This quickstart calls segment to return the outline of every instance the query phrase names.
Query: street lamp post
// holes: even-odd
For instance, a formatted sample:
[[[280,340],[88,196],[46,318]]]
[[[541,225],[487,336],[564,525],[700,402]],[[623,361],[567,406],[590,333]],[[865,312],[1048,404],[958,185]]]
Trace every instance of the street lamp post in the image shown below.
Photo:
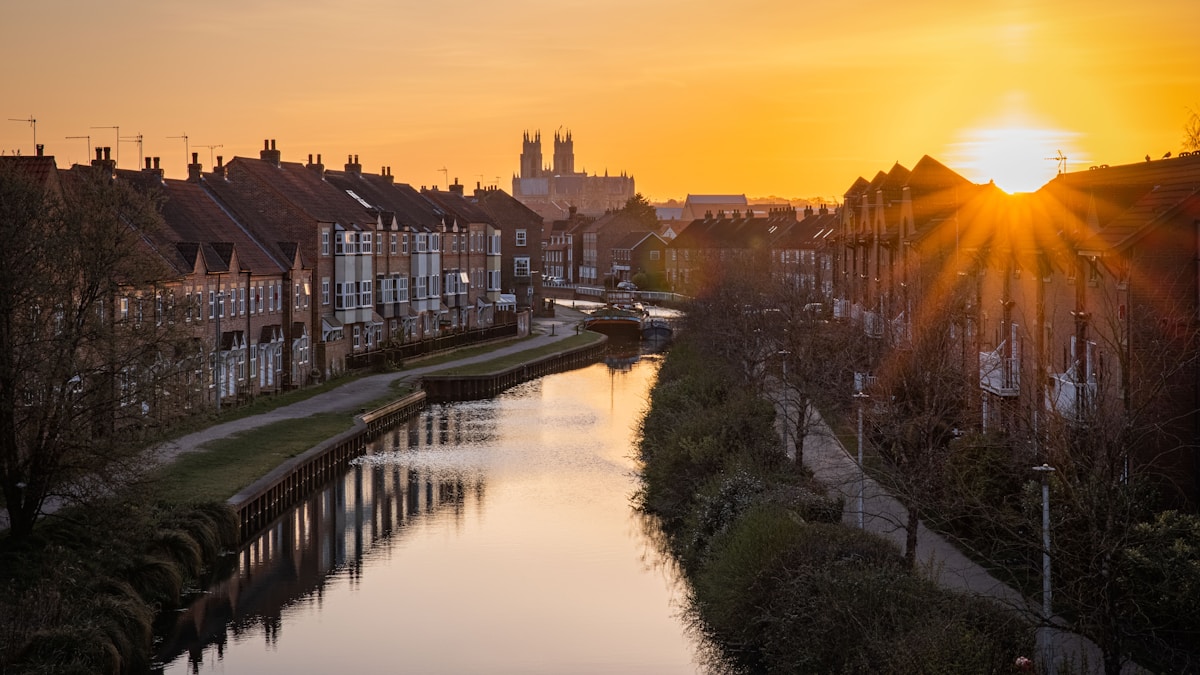
[[[1041,475],[1042,493],[1042,540],[1043,558],[1042,581],[1042,617],[1045,624],[1039,632],[1044,665],[1047,670],[1053,670],[1053,653],[1052,641],[1048,631],[1053,614],[1052,605],[1051,582],[1050,537],[1049,506],[1049,475],[1057,469],[1044,463],[1039,466],[1031,467]]]
[[[859,481],[857,499],[857,522],[859,529],[865,529],[865,509],[864,505],[865,475],[863,451],[863,409],[865,401],[870,396],[863,391],[866,379],[866,373],[855,373],[855,390],[854,397],[857,403],[857,456],[859,472]]]

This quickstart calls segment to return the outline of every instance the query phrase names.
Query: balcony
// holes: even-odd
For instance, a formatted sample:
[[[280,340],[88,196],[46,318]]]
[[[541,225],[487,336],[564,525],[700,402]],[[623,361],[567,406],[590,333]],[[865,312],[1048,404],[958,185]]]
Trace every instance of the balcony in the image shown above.
[[[1015,397],[1019,395],[1020,387],[1020,362],[1019,355],[1007,353],[1007,343],[1002,343],[996,350],[987,352],[980,352],[979,357],[980,379],[980,388],[1001,397]]]
[[[1097,386],[1095,380],[1080,382],[1073,372],[1064,373],[1051,375],[1046,397],[1046,408],[1073,422],[1082,422],[1091,408],[1097,392]]]

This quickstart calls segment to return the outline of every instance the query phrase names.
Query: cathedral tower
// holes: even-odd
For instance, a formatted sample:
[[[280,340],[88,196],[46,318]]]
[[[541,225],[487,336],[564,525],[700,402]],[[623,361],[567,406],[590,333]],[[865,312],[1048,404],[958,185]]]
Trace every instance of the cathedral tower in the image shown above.
[[[540,136],[540,131],[537,131],[531,139],[529,132],[524,132],[523,147],[520,159],[520,178],[535,178],[542,175],[542,154]]]
[[[573,141],[569,130],[565,132],[565,136],[561,136],[557,131],[555,132],[554,143],[553,174],[560,176],[574,175],[574,162]]]

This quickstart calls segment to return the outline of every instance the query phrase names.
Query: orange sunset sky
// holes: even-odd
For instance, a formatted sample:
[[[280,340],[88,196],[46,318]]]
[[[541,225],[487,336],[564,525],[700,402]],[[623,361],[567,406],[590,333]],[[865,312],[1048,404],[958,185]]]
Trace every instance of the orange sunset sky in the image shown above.
[[[445,177],[511,188],[525,130],[542,132],[544,162],[551,162],[553,131],[561,127],[574,133],[577,170],[633,174],[639,191],[655,201],[707,193],[839,198],[856,178],[931,154],[974,181],[994,180],[1008,190],[1033,190],[1054,175],[1056,151],[1066,153],[1070,171],[1179,152],[1189,110],[1200,108],[1200,7],[1196,0],[1010,0],[997,2],[840,0],[533,0],[436,2],[429,0],[211,0],[201,3],[170,0],[6,0],[0,9],[0,152],[34,154],[34,126],[21,119],[36,118],[36,138],[62,165],[89,160],[88,145],[118,146],[121,168],[138,167],[138,143],[125,139],[141,134],[144,156],[160,156],[168,177],[186,176],[184,133],[207,171],[212,155],[257,157],[264,139],[275,139],[285,161],[303,161],[316,152],[334,169],[355,153],[368,172],[390,165],[397,180],[417,185],[444,184]]]

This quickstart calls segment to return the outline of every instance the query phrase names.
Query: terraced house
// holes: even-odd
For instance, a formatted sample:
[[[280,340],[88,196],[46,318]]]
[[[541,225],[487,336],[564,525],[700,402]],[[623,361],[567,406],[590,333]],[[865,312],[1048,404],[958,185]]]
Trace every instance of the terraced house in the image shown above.
[[[1051,452],[1040,445],[1051,426],[1079,429],[1115,419],[1138,421],[1138,437],[1120,441],[1119,471],[1141,471],[1154,476],[1175,499],[1196,500],[1200,483],[1200,424],[1196,332],[1200,300],[1200,155],[1187,156],[1062,174],[1033,194],[1005,195],[993,185],[974,185],[929,157],[922,158],[911,172],[899,165],[869,181],[859,178],[845,194],[834,273],[834,316],[861,324],[865,338],[899,349],[938,317],[949,319],[955,345],[946,361],[979,383],[964,407],[977,430],[1019,438],[1033,452]]]

